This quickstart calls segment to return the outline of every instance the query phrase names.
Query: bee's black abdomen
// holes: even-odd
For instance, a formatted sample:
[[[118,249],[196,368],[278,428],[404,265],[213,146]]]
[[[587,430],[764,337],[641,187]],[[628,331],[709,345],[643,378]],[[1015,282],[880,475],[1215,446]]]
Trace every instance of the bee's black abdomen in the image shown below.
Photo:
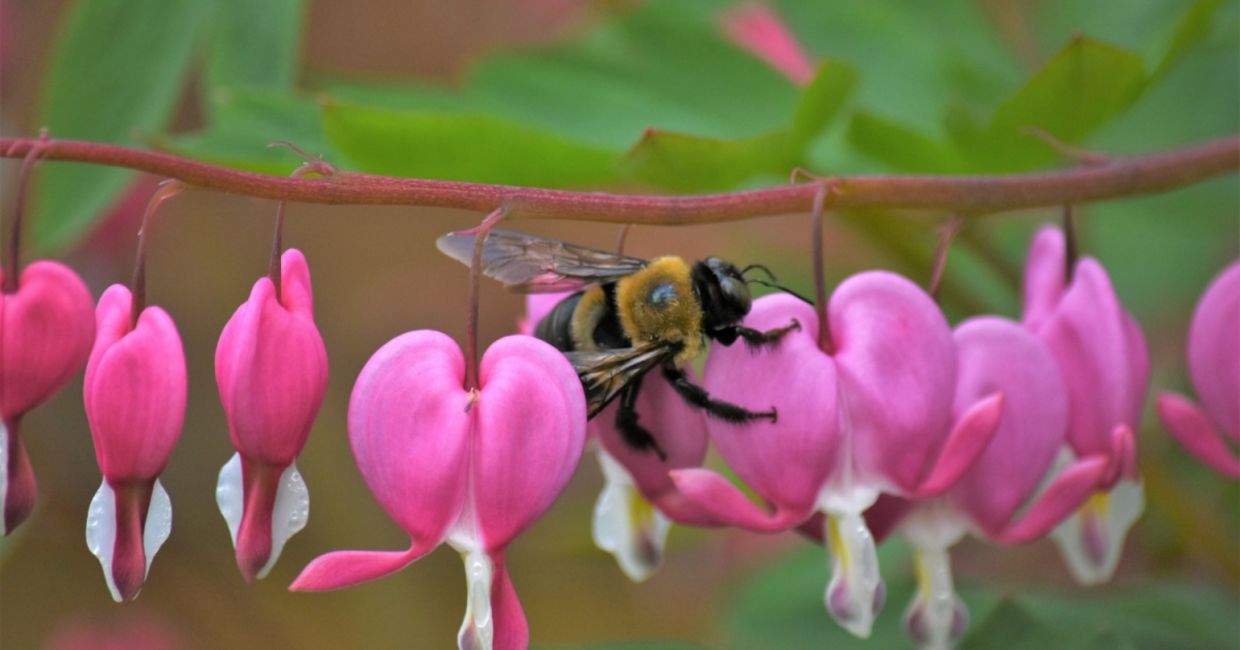
[[[575,347],[572,334],[572,323],[575,311],[581,299],[584,292],[577,292],[560,301],[536,326],[534,335],[561,351],[566,352],[574,351]]]
[[[604,293],[603,312],[592,334],[592,338],[596,346],[600,349],[614,349],[628,347],[633,344],[624,332],[617,309],[615,295],[616,287],[615,283],[609,283],[601,286]]]

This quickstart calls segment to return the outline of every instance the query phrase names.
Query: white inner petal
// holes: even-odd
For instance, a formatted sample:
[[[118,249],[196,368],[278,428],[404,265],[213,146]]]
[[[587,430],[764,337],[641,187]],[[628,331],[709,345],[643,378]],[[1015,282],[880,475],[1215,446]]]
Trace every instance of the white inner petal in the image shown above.
[[[459,650],[492,650],[494,637],[494,628],[491,609],[491,592],[493,573],[493,565],[491,559],[485,552],[475,550],[462,554],[467,582],[467,609],[458,637]]]
[[[9,433],[7,427],[1,416],[0,419],[0,537],[7,534],[4,512],[7,504],[7,497],[8,477],[7,470],[9,462],[8,439]]]
[[[148,575],[154,556],[170,536],[172,525],[172,509],[170,497],[158,479],[155,482],[151,500],[146,517],[143,543],[146,562],[146,571]]]
[[[287,540],[304,528],[308,522],[309,510],[309,496],[307,487],[294,462],[281,475],[273,511],[272,524],[272,542],[271,553],[267,562],[256,576],[260,579],[266,577],[280,555]]]
[[[105,479],[93,497],[88,510],[85,535],[88,549],[100,562],[108,588],[115,602],[121,602],[122,598],[113,580],[112,573],[112,559],[116,532],[115,495]]]
[[[1051,534],[1074,578],[1083,585],[1097,585],[1109,580],[1117,567],[1128,531],[1144,510],[1144,490],[1141,481],[1120,480],[1109,493],[1096,493],[1071,516],[1058,526]]]
[[[227,524],[235,548],[238,532],[243,513],[244,505],[244,490],[240,456],[236,452],[221,469],[219,473],[215,495],[218,507]]]
[[[89,505],[85,536],[88,549],[100,562],[109,591],[116,602],[123,601],[113,579],[112,564],[116,533],[116,518],[115,493],[104,479]],[[160,482],[156,480],[147,513],[143,534],[143,545],[145,556],[145,570],[148,574],[154,557],[159,549],[169,537],[171,531],[172,511],[170,498]]]
[[[605,479],[605,485],[596,502],[593,514],[593,538],[597,547],[612,554],[627,577],[637,583],[648,579],[662,563],[667,536],[672,522],[641,495],[628,471],[608,453],[600,448],[598,455]]]
[[[905,613],[905,623],[916,646],[922,650],[947,650],[953,647],[962,633],[967,620],[967,611],[954,592],[950,556],[947,548],[936,546],[918,546],[915,551],[916,572],[919,590]]]
[[[919,502],[899,524],[899,532],[920,548],[930,548],[947,549],[959,542],[968,531],[970,523],[947,499],[938,498]]]
[[[874,541],[860,513],[828,514],[826,536],[832,560],[832,576],[825,594],[827,610],[840,625],[859,638],[868,638],[883,596],[879,592],[883,588]]]

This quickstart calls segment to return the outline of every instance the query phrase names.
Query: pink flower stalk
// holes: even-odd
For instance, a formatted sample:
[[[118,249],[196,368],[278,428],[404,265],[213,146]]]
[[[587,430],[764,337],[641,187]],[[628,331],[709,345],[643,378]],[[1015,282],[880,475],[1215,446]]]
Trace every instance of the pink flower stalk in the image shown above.
[[[96,312],[97,335],[85,373],[84,402],[103,482],[90,504],[86,532],[87,545],[101,563],[110,592],[117,602],[135,599],[143,585],[154,555],[170,534],[172,510],[169,497],[158,479],[182,431],[187,393],[186,363],[181,341],[171,317],[160,307],[145,307],[134,322],[132,314],[132,295],[127,287],[113,285],[101,296]]]
[[[1199,406],[1180,394],[1165,392],[1157,400],[1158,412],[1165,426],[1182,446],[1206,465],[1231,478],[1240,478],[1240,460],[1227,442],[1240,443],[1240,262],[1234,262],[1217,276],[1206,290],[1194,312],[1188,336],[1187,359],[1190,378],[1201,402]]]
[[[3,517],[0,521],[0,535],[8,534],[29,516],[36,502],[37,486],[32,467],[18,429],[22,416],[57,392],[86,362],[95,334],[92,297],[86,287],[72,270],[54,261],[37,261],[24,268],[16,283],[16,290],[11,293],[0,291],[0,502],[3,506]],[[4,271],[0,268],[0,284],[4,284]]]
[[[1104,268],[1093,258],[1081,258],[1067,278],[1065,239],[1057,228],[1045,227],[1035,236],[1027,264],[1025,282],[1024,324],[1039,337],[1051,352],[1065,381],[1069,406],[1067,456],[1078,458],[1101,454],[1111,457],[1113,471],[1107,482],[1073,515],[1052,533],[1074,577],[1083,584],[1096,584],[1109,579],[1117,565],[1126,533],[1143,510],[1143,490],[1136,468],[1134,434],[1138,426],[1149,377],[1148,357],[1143,334],[1134,318],[1123,308]]]
[[[797,85],[808,85],[815,75],[814,66],[801,44],[776,12],[765,4],[748,3],[731,8],[720,17],[720,25],[722,32],[730,41],[763,61]]]
[[[238,452],[222,467],[215,496],[231,532],[239,569],[247,581],[267,576],[287,540],[305,526],[309,512],[309,493],[294,461],[304,446],[324,396],[329,375],[326,348],[314,322],[312,290],[308,266],[302,253],[293,248],[283,253],[280,295],[269,277],[257,280],[247,301],[238,308],[223,330],[216,352],[216,376],[233,446]]]
[[[919,590],[905,612],[905,624],[910,638],[918,648],[950,648],[960,640],[968,623],[968,612],[953,590],[949,551],[967,532],[1003,544],[1022,543],[1044,536],[1083,503],[1112,470],[1110,456],[1102,453],[1079,460],[1058,473],[1039,494],[1067,436],[1068,404],[1065,387],[1054,358],[1038,338],[1018,323],[997,317],[979,317],[962,322],[953,333],[959,362],[953,413],[959,420],[997,390],[1004,394],[1004,408],[994,440],[951,490],[936,498],[914,502],[886,498],[866,513],[872,531],[880,541],[894,524],[914,548]]]
[[[714,518],[685,498],[676,488],[669,475],[669,470],[700,466],[706,455],[708,442],[704,412],[685,403],[661,374],[651,372],[645,378],[635,407],[641,421],[648,424],[652,435],[668,457],[661,459],[657,454],[631,449],[614,425],[616,405],[610,406],[587,423],[587,438],[596,441],[595,449],[606,483],[596,502],[592,522],[592,536],[597,547],[613,555],[621,569],[632,581],[641,582],[651,577],[662,563],[667,537],[673,522],[702,526],[718,525]],[[530,335],[543,317],[570,293],[528,295],[526,315],[518,324],[519,333]]]
[[[833,350],[825,351],[818,346],[819,320],[812,307],[786,293],[758,299],[744,325],[761,330],[782,326],[794,319],[801,324],[772,349],[756,355],[740,346],[714,348],[706,365],[704,386],[714,397],[743,405],[776,406],[779,420],[735,424],[708,419],[712,440],[737,475],[775,509],[770,514],[752,502],[724,477],[704,469],[677,470],[671,475],[682,492],[722,521],[755,531],[772,532],[798,527],[820,513],[826,514],[824,536],[833,557],[833,575],[825,596],[829,613],[854,635],[867,636],[884,598],[873,539],[861,514],[883,493],[909,497],[931,497],[950,488],[985,448],[996,431],[1002,407],[1001,393],[980,400],[952,423],[956,357],[950,329],[934,301],[910,281],[891,273],[869,272],[851,277],[837,288],[825,309]]]
[[[338,551],[312,560],[290,587],[293,591],[321,591],[353,586],[400,570],[446,541],[463,555],[469,593],[465,618],[458,640],[460,648],[525,648],[528,642],[528,626],[505,565],[504,552],[509,543],[547,510],[566,485],[580,458],[585,436],[585,401],[579,380],[566,358],[552,347],[530,336],[509,336],[494,343],[481,358],[478,389],[465,388],[465,359],[456,343],[442,333],[424,330],[403,334],[382,347],[362,369],[349,408],[349,437],[360,472],[384,510],[409,534],[412,543],[407,551]]]

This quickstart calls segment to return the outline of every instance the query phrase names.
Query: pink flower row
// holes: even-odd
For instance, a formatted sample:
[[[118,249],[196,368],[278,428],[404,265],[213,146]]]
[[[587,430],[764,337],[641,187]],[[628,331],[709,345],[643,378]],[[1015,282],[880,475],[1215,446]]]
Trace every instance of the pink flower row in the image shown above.
[[[795,319],[803,326],[767,352],[716,346],[701,379],[711,394],[736,403],[778,408],[779,421],[731,425],[686,406],[662,378],[651,376],[636,406],[668,458],[627,448],[605,415],[587,424],[581,386],[569,362],[549,345],[525,335],[503,338],[482,359],[477,389],[465,387],[465,360],[455,342],[439,332],[415,331],[391,340],[372,357],[357,380],[349,408],[349,436],[358,466],[377,500],[412,539],[405,552],[341,551],[314,560],[291,586],[295,591],[341,588],[394,572],[446,542],[463,554],[470,593],[460,647],[524,647],[529,633],[503,557],[508,544],[552,505],[577,466],[589,428],[609,482],[595,511],[595,538],[635,580],[655,570],[670,522],[774,532],[797,528],[827,542],[834,571],[825,599],[828,612],[854,633],[865,636],[884,599],[874,540],[896,531],[914,544],[925,582],[905,618],[914,640],[926,647],[948,645],[963,632],[967,614],[953,595],[946,549],[968,532],[1002,544],[1035,540],[1053,529],[1075,575],[1086,582],[1103,580],[1114,570],[1125,532],[1142,509],[1134,443],[1149,373],[1143,334],[1120,303],[1102,266],[1086,257],[1069,270],[1061,233],[1046,228],[1036,237],[1027,268],[1023,322],[980,316],[951,329],[932,299],[909,281],[887,272],[862,272],[836,287],[821,322],[811,306],[782,293],[757,300],[744,325],[767,330]],[[93,311],[88,290],[67,267],[46,260],[26,267],[15,291],[0,298],[0,491],[7,533],[33,509],[36,483],[18,431],[22,416],[62,386],[88,358],[84,398],[103,482],[90,508],[87,537],[117,601],[137,596],[156,551],[171,531],[171,504],[158,479],[181,432],[186,395],[185,357],[176,327],[163,309],[148,306],[135,315],[129,290],[109,287]],[[325,393],[328,359],[314,321],[309,272],[302,254],[292,249],[284,254],[281,288],[263,277],[227,324],[216,351],[217,380],[237,455],[222,469],[216,495],[232,535],[244,577],[262,577],[308,517],[308,492],[294,465]],[[1202,406],[1172,394],[1158,400],[1163,420],[1186,448],[1229,476],[1240,476],[1240,463],[1228,445],[1239,437],[1240,264],[1233,264],[1210,286],[1194,315],[1189,340],[1189,371]],[[759,507],[722,475],[700,467],[710,438],[738,477],[770,507]],[[553,304],[546,297],[530,299],[529,324]],[[828,327],[832,349],[819,348],[820,327]]]

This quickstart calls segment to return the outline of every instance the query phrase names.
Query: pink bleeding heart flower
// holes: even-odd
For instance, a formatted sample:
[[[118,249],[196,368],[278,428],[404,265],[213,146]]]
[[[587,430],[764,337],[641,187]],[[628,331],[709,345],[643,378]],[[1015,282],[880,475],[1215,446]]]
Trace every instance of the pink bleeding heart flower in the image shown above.
[[[873,539],[861,514],[883,493],[912,497],[933,496],[951,487],[988,444],[997,427],[1003,403],[1000,393],[980,401],[952,424],[957,358],[947,322],[932,299],[908,280],[887,272],[867,272],[849,278],[836,289],[827,306],[827,325],[834,348],[826,352],[818,346],[819,319],[811,306],[785,293],[758,299],[744,325],[761,330],[784,326],[794,319],[802,326],[786,335],[775,348],[755,354],[740,348],[714,347],[706,365],[704,386],[717,398],[753,408],[778,408],[778,420],[735,424],[709,419],[707,424],[715,445],[739,477],[775,509],[769,515],[722,476],[699,468],[672,472],[679,490],[722,521],[752,530],[768,532],[786,530],[826,514],[823,534],[833,557],[832,578],[826,592],[826,608],[839,623],[857,636],[867,636],[884,598]]]
[[[605,482],[594,508],[592,523],[592,537],[597,547],[613,555],[621,569],[632,581],[641,582],[651,577],[662,563],[667,537],[673,522],[702,526],[718,525],[715,519],[686,499],[676,488],[669,475],[669,470],[700,466],[705,457],[708,441],[703,411],[687,405],[661,374],[651,373],[645,377],[635,408],[640,420],[646,424],[667,459],[650,452],[635,450],[626,443],[614,424],[617,405],[610,406],[587,423],[587,438],[593,440]],[[518,332],[531,336],[538,322],[571,293],[567,293],[532,294],[527,297],[526,315],[518,322]]]
[[[0,503],[3,507],[3,517],[0,521],[0,535],[8,534],[27,518],[36,503],[37,487],[32,467],[18,428],[23,415],[53,395],[86,363],[95,334],[92,297],[78,276],[66,266],[52,261],[37,261],[27,266],[20,274],[13,292],[0,292]],[[0,285],[4,280],[4,272],[0,268]]]
[[[1034,237],[1025,275],[1024,324],[1038,336],[1052,353],[1065,381],[1069,405],[1067,456],[1079,458],[1100,454],[1111,457],[1113,471],[1107,482],[1072,516],[1063,522],[1053,534],[1075,579],[1084,584],[1095,584],[1109,579],[1118,563],[1125,535],[1144,507],[1143,489],[1136,468],[1135,436],[1149,379],[1148,355],[1143,334],[1135,319],[1123,308],[1105,270],[1097,260],[1086,257],[1078,261],[1068,278],[1064,235],[1055,227],[1045,227]]]
[[[171,532],[171,501],[158,479],[181,433],[187,396],[186,362],[180,337],[170,316],[160,307],[145,307],[134,322],[131,293],[128,288],[115,284],[101,296],[96,312],[97,336],[87,366],[84,388],[85,408],[103,481],[90,506],[86,530],[87,545],[101,563],[110,592],[117,602],[135,599],[143,584],[154,556]]]
[[[1240,460],[1227,442],[1240,443],[1240,262],[1234,262],[1217,276],[1207,289],[1194,312],[1188,335],[1187,355],[1190,378],[1201,402],[1200,407],[1182,395],[1166,392],[1158,398],[1157,407],[1163,423],[1181,445],[1204,463],[1229,478],[1240,478]]]
[[[544,513],[565,487],[580,458],[585,436],[585,399],[577,375],[565,357],[549,345],[531,337],[513,336],[497,340],[484,354],[479,369],[480,389],[465,389],[465,361],[459,347],[443,333],[423,330],[404,334],[384,345],[362,369],[349,408],[349,436],[358,467],[382,508],[409,534],[412,543],[407,551],[339,551],[314,559],[289,588],[296,591],[320,591],[347,587],[388,575],[410,564],[446,541],[464,556],[468,588],[467,610],[458,641],[461,648],[525,648],[529,631],[504,561],[504,551],[512,540]]]
[[[314,322],[312,290],[308,266],[302,253],[293,248],[283,252],[280,295],[269,277],[257,280],[247,301],[238,308],[223,330],[216,352],[216,376],[233,446],[238,452],[222,467],[215,496],[232,535],[238,566],[247,581],[267,576],[287,540],[306,525],[309,512],[309,493],[294,461],[304,446],[324,396],[328,377],[328,361],[324,343]]]
[[[1068,399],[1056,362],[1042,342],[1019,323],[996,317],[979,317],[962,322],[954,331],[958,365],[953,413],[958,420],[998,390],[1004,395],[1004,409],[993,441],[953,488],[936,498],[913,502],[885,497],[866,514],[872,531],[880,541],[894,526],[914,547],[919,590],[905,612],[905,627],[917,648],[953,647],[967,628],[968,613],[953,589],[949,549],[969,532],[993,542],[1008,544],[1027,542],[1047,534],[1086,500],[1111,472],[1111,460],[1106,453],[1082,458],[1049,479],[1048,475],[1067,437]]]
[[[763,61],[776,71],[782,74],[797,85],[806,85],[814,78],[814,66],[801,44],[776,12],[765,4],[751,3],[738,6],[727,11],[720,17],[720,26],[724,35],[732,42]]]

